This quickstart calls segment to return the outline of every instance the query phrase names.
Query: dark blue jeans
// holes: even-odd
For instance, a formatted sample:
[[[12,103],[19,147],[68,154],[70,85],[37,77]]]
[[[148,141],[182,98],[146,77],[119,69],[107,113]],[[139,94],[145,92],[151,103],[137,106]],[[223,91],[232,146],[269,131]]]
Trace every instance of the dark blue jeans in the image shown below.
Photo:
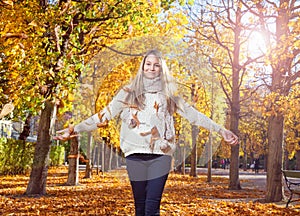
[[[164,188],[171,166],[171,156],[164,155],[146,154],[134,154],[126,157],[127,169],[131,184],[134,198],[135,206],[135,216],[147,216],[160,215],[160,204]]]

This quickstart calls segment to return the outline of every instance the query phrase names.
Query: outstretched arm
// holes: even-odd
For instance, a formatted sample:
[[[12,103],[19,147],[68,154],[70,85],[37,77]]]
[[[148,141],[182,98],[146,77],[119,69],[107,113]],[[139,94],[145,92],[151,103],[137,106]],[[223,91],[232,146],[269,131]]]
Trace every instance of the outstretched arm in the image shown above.
[[[234,145],[238,143],[238,138],[234,133],[229,130],[225,129],[225,128],[218,124],[208,117],[200,112],[183,100],[181,100],[183,106],[182,109],[179,109],[178,112],[181,116],[187,119],[190,123],[195,125],[200,126],[210,131],[214,131],[219,133],[229,145]]]
[[[97,113],[90,117],[84,120],[75,126],[71,125],[69,127],[59,131],[57,131],[57,136],[53,137],[53,139],[60,140],[67,140],[72,138],[73,137],[78,136],[78,133],[85,131],[91,131],[101,127],[106,126],[109,120],[110,120],[120,113],[124,107],[124,103],[121,102],[124,101],[124,100],[126,96],[126,92],[122,89],[113,99],[101,112]]]
[[[103,117],[102,119],[100,113],[97,114],[95,114],[87,119],[74,126],[73,125],[69,125],[69,127],[62,130],[55,132],[59,135],[53,137],[53,139],[58,140],[62,140],[64,141],[72,138],[78,136],[79,133],[85,131],[91,131],[104,126],[108,124],[107,123],[108,120],[103,121]]]

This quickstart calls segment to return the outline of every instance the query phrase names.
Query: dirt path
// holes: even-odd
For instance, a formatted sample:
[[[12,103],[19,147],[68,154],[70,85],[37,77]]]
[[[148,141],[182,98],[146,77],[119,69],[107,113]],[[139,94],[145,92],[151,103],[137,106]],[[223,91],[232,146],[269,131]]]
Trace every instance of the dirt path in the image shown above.
[[[262,171],[261,171],[258,173],[256,173],[251,170],[246,171],[240,170],[239,173],[239,178],[241,182],[241,187],[244,188],[244,187],[249,188],[253,188],[261,190],[266,190],[266,173]],[[212,175],[222,176],[230,178],[229,177],[229,169],[213,169],[212,171]],[[203,169],[204,172],[208,170],[204,169]]]
[[[248,170],[246,171],[240,170],[239,173],[239,178],[241,181],[241,186],[247,187],[251,187],[256,188],[261,190],[265,190],[266,188],[266,172],[261,171],[258,173],[253,172],[252,170]],[[212,175],[218,176],[222,176],[228,178],[229,178],[229,169],[212,169]],[[198,168],[197,171],[200,174],[205,175],[207,172],[207,168]]]
[[[252,170],[248,170],[246,171],[240,170],[239,173],[239,177],[241,184],[242,189],[253,189],[265,192],[266,190],[267,183],[266,182],[266,172],[261,171],[258,173],[253,172]],[[212,169],[212,175],[218,176],[222,176],[224,177],[229,178],[229,170],[227,169]],[[263,201],[263,196],[262,199],[247,199],[231,200],[234,201]],[[275,203],[277,205],[283,207],[285,207],[287,199],[279,202]],[[290,203],[289,206],[293,206],[299,209],[300,201],[298,202]],[[201,174],[205,174],[207,173],[207,169],[205,168],[201,168],[197,171]],[[289,194],[289,193],[286,187],[285,188],[285,194],[288,198]]]

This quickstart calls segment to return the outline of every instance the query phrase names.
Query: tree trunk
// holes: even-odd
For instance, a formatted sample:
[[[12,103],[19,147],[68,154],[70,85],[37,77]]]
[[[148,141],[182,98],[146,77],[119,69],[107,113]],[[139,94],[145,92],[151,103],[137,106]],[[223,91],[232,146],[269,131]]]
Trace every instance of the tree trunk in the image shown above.
[[[96,149],[95,153],[96,157],[97,168],[96,171],[97,175],[99,174],[102,169],[102,163],[101,166],[101,170],[99,169],[100,165],[101,153],[102,152],[101,149],[102,145],[101,147],[101,142],[98,141],[97,148],[94,149]]]
[[[296,153],[295,157],[296,159],[296,163],[295,170],[300,170],[300,150],[297,150]]]
[[[119,157],[118,150],[119,149],[115,148],[115,157],[114,155],[115,159],[115,167],[117,168],[121,167],[119,165]]]
[[[106,157],[105,148],[106,150],[105,146],[106,148],[105,140],[103,140],[101,144],[101,170],[102,172],[106,171],[105,169],[106,163],[107,165],[106,161]]]
[[[208,157],[207,166],[208,171],[207,174],[207,182],[211,182],[212,180],[212,139],[211,135],[212,137],[211,132],[209,136],[209,141],[207,143],[207,153]]]
[[[93,148],[91,148],[93,141],[93,137],[90,131],[88,134],[88,142],[87,149],[87,153],[86,157],[87,155],[86,169],[84,178],[91,178],[92,174],[91,158],[91,149]]]
[[[247,171],[248,155],[247,157],[247,139],[246,137],[242,139],[241,139],[243,143],[243,154],[244,156],[243,155],[242,167],[244,171]],[[241,164],[241,161],[240,162]]]
[[[240,46],[241,42],[240,41],[241,27],[240,23],[241,23],[242,12],[240,7],[238,7],[236,13],[236,22],[235,20],[236,25],[234,29],[234,42],[232,70],[232,101],[231,105],[230,124],[230,130],[234,133],[238,135],[239,134],[238,127],[239,123],[240,107],[240,78],[239,76],[241,68],[240,67],[239,57],[240,53]],[[239,149],[240,145],[238,143],[237,145],[231,146],[230,167],[229,185],[229,189],[233,190],[237,190],[241,189],[239,178]]]
[[[24,140],[25,141],[30,134],[30,123],[32,116],[30,113],[26,118],[25,123],[23,129],[23,130],[20,135],[18,139],[20,140]]]
[[[109,147],[110,152],[109,161],[109,163],[108,170],[112,170],[113,168],[113,147],[111,144]]]
[[[284,148],[284,168],[285,170],[289,170],[289,157],[288,156],[289,154],[286,148]]]
[[[175,159],[174,170],[175,172],[180,174],[184,174],[184,159],[185,161],[184,155],[185,157],[183,150],[184,147],[185,149],[185,145],[182,149],[180,143],[181,143],[179,140],[179,145],[178,143],[177,148],[175,154]]]
[[[267,189],[265,198],[266,202],[277,202],[282,200],[283,196],[283,192],[282,175],[281,170],[282,166],[283,138],[283,125],[284,119],[282,115],[278,114],[276,116],[272,116],[269,118],[268,137],[269,146],[268,150],[267,173]]]
[[[267,172],[267,167],[268,161],[267,163],[268,159],[268,154],[267,152],[264,156],[264,172]]]
[[[32,168],[28,185],[25,194],[28,195],[46,195],[46,182],[48,171],[48,162],[51,144],[49,131],[50,123],[51,113],[53,109],[53,104],[49,101],[45,101],[45,108],[41,111],[41,115],[39,124],[37,142],[36,144]]]
[[[192,143],[191,160],[191,165],[190,176],[195,177],[197,177],[197,138],[199,133],[199,129],[198,126],[192,125]]]
[[[291,84],[288,77],[287,79],[284,74],[290,74],[293,62],[293,58],[286,54],[290,49],[289,43],[285,40],[290,37],[290,31],[288,23],[289,23],[291,15],[289,6],[292,8],[294,3],[288,6],[285,1],[280,1],[280,4],[278,8],[278,15],[276,18],[276,37],[277,41],[276,54],[277,58],[272,61],[272,80],[271,91],[277,95],[274,102],[271,104],[276,113],[272,114],[269,118],[268,127],[268,153],[267,170],[268,168],[267,177],[267,189],[265,198],[266,202],[275,202],[283,200],[283,186],[281,168],[282,170],[283,138],[283,134],[284,118],[283,114],[277,106],[276,106],[281,96],[286,96],[290,93]]]
[[[104,145],[104,159],[103,157],[104,166],[103,171],[105,171],[105,172],[109,170],[110,166],[109,168],[110,164],[110,152],[111,154],[110,148],[107,142],[105,140]]]
[[[239,81],[239,74],[237,69],[234,69],[233,76],[233,82],[232,103],[231,109],[230,124],[230,129],[233,133],[238,134],[239,117],[240,109],[240,102],[239,100],[240,96],[238,79]],[[238,143],[237,145],[231,146],[230,165],[230,170],[229,189],[232,190],[237,190],[241,189],[241,187],[239,179],[239,150],[240,146]]]
[[[230,174],[229,189],[232,190],[240,190],[241,188],[240,182],[239,179],[239,157],[237,156],[239,153],[239,145],[236,145],[231,147],[230,167]]]
[[[68,173],[68,178],[66,184],[66,185],[73,186],[78,185],[79,181],[78,175],[79,167],[79,137],[75,137],[71,139],[70,151],[70,155],[68,157],[69,164]]]

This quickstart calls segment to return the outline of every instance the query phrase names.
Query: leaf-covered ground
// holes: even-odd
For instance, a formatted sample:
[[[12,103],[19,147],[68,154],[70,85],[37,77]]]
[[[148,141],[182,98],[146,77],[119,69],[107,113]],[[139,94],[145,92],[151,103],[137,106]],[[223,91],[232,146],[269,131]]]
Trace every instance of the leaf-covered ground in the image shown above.
[[[83,172],[80,172],[80,185],[76,186],[63,186],[67,179],[67,168],[50,168],[48,178],[47,195],[40,197],[27,197],[23,196],[28,182],[29,176],[0,176],[0,215],[108,215],[134,215],[134,208],[130,185],[127,176],[126,171],[122,170],[115,171],[98,175],[94,174],[91,179],[83,179]],[[231,191],[227,189],[228,179],[223,177],[213,177],[212,182],[207,184],[205,175],[200,175],[196,178],[192,178],[187,175],[170,174],[165,190],[162,201],[161,210],[161,215],[177,215],[181,216],[190,215],[243,215],[247,216],[254,215],[300,215],[300,211],[294,206],[285,209],[284,205],[266,204],[254,202],[264,197],[264,191],[251,188],[247,188],[237,191]]]

